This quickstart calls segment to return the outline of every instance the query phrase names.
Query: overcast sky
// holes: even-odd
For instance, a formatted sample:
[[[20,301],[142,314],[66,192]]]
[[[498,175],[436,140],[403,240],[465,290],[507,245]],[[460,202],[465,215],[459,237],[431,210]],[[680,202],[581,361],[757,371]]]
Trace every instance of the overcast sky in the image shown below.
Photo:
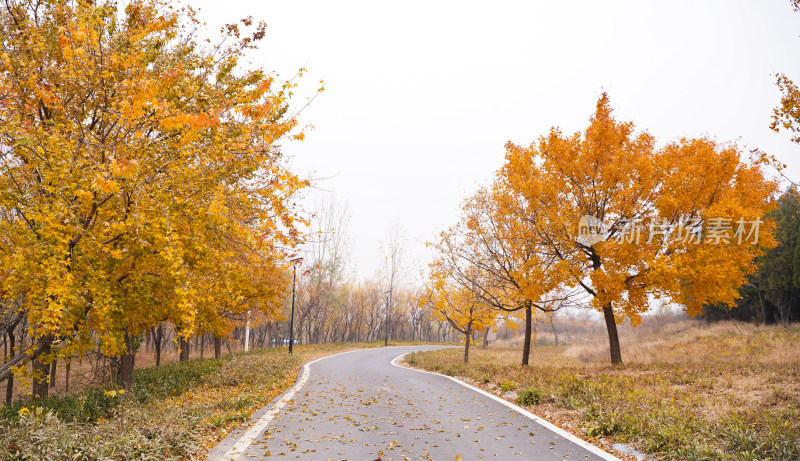
[[[409,255],[425,265],[428,255],[423,244],[456,220],[460,201],[489,179],[502,164],[506,140],[527,144],[556,125],[569,132],[584,129],[602,90],[608,92],[618,118],[632,121],[665,143],[685,136],[710,135],[721,141],[737,141],[745,147],[760,147],[789,165],[788,175],[800,179],[800,146],[790,143],[788,133],[773,133],[769,128],[772,110],[780,99],[774,76],[780,71],[800,81],[800,13],[793,13],[788,0],[660,1],[421,2],[277,1],[190,1],[212,29],[249,15],[268,22],[268,35],[250,61],[289,79],[303,65],[310,71],[301,83],[299,105],[324,79],[326,91],[302,114],[302,122],[315,126],[305,142],[283,146],[298,173],[330,178],[317,184],[350,205],[354,261],[361,276],[368,276],[378,267],[377,248],[391,224],[399,220],[409,238]]]

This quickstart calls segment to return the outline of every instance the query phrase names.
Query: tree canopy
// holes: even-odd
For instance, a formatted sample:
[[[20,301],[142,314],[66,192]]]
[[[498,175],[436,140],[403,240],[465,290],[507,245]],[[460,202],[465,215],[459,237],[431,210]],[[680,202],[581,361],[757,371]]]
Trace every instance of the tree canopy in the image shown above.
[[[616,120],[607,95],[603,93],[585,131],[567,134],[555,127],[528,146],[507,143],[505,162],[491,188],[480,192],[466,204],[461,224],[443,235],[437,247],[455,276],[468,280],[466,267],[476,267],[483,276],[475,291],[498,308],[510,310],[508,304],[524,303],[546,312],[549,306],[582,304],[603,313],[610,340],[612,363],[622,361],[616,325],[626,319],[637,325],[653,298],[680,304],[693,316],[707,303],[720,303],[732,307],[739,296],[738,289],[756,269],[755,258],[774,244],[773,222],[764,218],[772,207],[778,182],[766,177],[756,153],[752,159],[735,144],[722,144],[708,138],[684,138],[659,147],[651,133],[637,132],[633,123]]]
[[[291,198],[306,183],[286,169],[278,142],[303,137],[296,118],[287,111],[292,84],[278,85],[271,74],[239,65],[244,53],[264,36],[265,25],[249,18],[228,26],[219,44],[206,40],[191,8],[174,9],[168,1],[137,0],[128,2],[27,1],[8,3],[0,10],[0,33],[4,38],[0,55],[0,143],[3,152],[0,179],[0,267],[4,297],[19,300],[38,345],[27,357],[71,353],[97,340],[107,354],[122,355],[130,352],[130,337],[169,319],[187,336],[198,328],[221,333],[229,328],[230,315],[252,307],[275,314],[286,285],[282,248],[295,242],[297,217]],[[0,378],[12,370],[5,364]]]

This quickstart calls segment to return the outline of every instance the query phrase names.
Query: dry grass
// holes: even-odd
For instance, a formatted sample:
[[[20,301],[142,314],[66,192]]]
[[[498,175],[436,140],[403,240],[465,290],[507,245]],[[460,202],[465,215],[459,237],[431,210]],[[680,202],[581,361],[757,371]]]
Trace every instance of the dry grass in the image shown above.
[[[723,322],[709,325],[695,320],[687,319],[665,323],[648,322],[639,327],[621,326],[619,330],[625,363],[634,364],[651,364],[706,363],[709,359],[724,362],[749,360],[754,353],[758,358],[758,363],[776,365],[797,365],[800,358],[786,353],[800,346],[795,334],[794,343],[791,337],[782,339],[779,344],[768,344],[760,351],[757,342],[759,337],[769,337],[784,331],[793,331],[774,326],[760,326],[738,322]],[[601,363],[609,358],[608,340],[604,332],[592,336],[590,342],[579,342],[568,346],[563,355],[576,358],[586,363]],[[687,354],[676,353],[688,348],[702,347],[710,356],[695,353]]]
[[[577,433],[601,441],[624,441],[662,459],[798,459],[800,453],[800,328],[759,327],[737,323],[707,325],[691,320],[645,324],[640,329],[620,328],[624,365],[614,367],[609,364],[607,344],[598,337],[563,347],[544,346],[534,348],[530,367],[519,366],[521,351],[517,348],[474,349],[469,367],[462,364],[461,351],[453,350],[414,354],[406,358],[410,364],[465,378],[510,399],[520,399],[537,413]]]

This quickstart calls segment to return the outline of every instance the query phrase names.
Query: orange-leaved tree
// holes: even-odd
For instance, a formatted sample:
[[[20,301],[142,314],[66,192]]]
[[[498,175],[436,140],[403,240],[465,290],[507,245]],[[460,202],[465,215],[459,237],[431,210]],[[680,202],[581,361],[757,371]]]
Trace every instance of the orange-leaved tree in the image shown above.
[[[784,74],[777,74],[777,84],[782,94],[781,101],[778,107],[774,109],[771,127],[774,131],[787,130],[792,133],[792,141],[796,143],[800,143],[800,90],[794,82]],[[795,12],[800,12],[800,0],[791,0],[791,3],[794,8]]]
[[[426,306],[432,309],[435,315],[445,320],[457,331],[464,335],[464,364],[468,363],[470,346],[473,333],[493,325],[497,312],[478,295],[479,290],[466,287],[454,282],[448,273],[437,261],[430,265],[429,278],[426,289],[417,300],[417,304],[421,307]],[[479,277],[477,267],[468,269],[474,279]]]
[[[736,145],[721,145],[707,138],[685,139],[657,148],[654,138],[646,133],[635,133],[633,123],[618,122],[613,116],[607,95],[602,94],[586,132],[566,135],[556,128],[526,148],[508,143],[505,164],[497,179],[528,202],[524,216],[541,240],[569,268],[572,286],[582,288],[590,297],[590,305],[603,313],[609,336],[611,361],[618,364],[622,361],[616,325],[628,317],[635,326],[649,306],[649,299],[658,298],[681,304],[693,316],[707,303],[733,304],[738,295],[738,289],[755,269],[754,258],[773,243],[771,223],[761,222],[771,205],[777,184],[764,176],[757,159],[749,160]]]
[[[297,235],[291,196],[306,183],[287,171],[276,142],[287,137],[303,137],[294,116],[287,111],[290,86],[276,86],[272,76],[260,69],[246,69],[238,64],[244,52],[264,36],[264,26],[248,19],[228,27],[219,45],[201,45],[200,26],[191,9],[174,10],[168,1],[148,0],[83,2],[33,0],[7,3],[0,10],[0,32],[4,38],[0,50],[0,142],[2,146],[0,256],[4,297],[20,300],[36,345],[0,366],[0,381],[31,358],[37,383],[55,355],[70,356],[98,340],[104,353],[132,360],[136,336],[165,320],[172,321],[186,338],[200,326],[220,333],[228,329],[227,318],[254,306],[273,315],[286,282],[281,246],[293,243]],[[34,392],[43,396],[47,383]],[[123,385],[131,384],[126,371]],[[250,36],[242,31],[253,25]]]
[[[786,130],[792,133],[792,141],[796,143],[800,143],[800,91],[794,82],[785,75],[782,74],[777,77],[777,83],[782,95],[780,104],[774,111],[773,116],[773,120],[770,127],[777,132],[782,130]]]
[[[800,90],[793,80],[789,78],[786,74],[778,73],[776,76],[776,83],[781,93],[781,99],[779,104],[773,111],[772,121],[770,127],[773,131],[778,132],[785,130],[791,133],[791,140],[796,143],[800,143]],[[760,157],[760,161],[765,164],[770,165],[774,168],[795,187],[799,186],[797,181],[787,177],[783,171],[787,167],[784,163],[779,161],[775,156],[756,150]],[[800,0],[789,0],[795,12],[800,12]]]
[[[495,309],[498,316],[524,315],[524,341],[521,364],[529,364],[534,316],[538,312],[552,312],[572,302],[574,294],[562,289],[570,275],[564,262],[558,259],[542,241],[536,230],[525,217],[528,203],[519,195],[499,182],[489,189],[481,188],[463,204],[459,223],[439,235],[439,240],[432,244],[438,254],[437,266],[439,271],[446,274],[458,286],[473,293],[487,305]]]

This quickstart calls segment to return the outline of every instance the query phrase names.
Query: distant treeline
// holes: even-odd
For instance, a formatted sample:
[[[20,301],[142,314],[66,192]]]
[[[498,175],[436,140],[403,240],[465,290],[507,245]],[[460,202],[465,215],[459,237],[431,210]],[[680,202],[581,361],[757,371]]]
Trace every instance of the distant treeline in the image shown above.
[[[740,288],[741,297],[734,308],[730,309],[723,305],[709,305],[704,307],[702,317],[710,321],[716,321],[732,319],[750,322],[788,325],[790,321],[800,321],[800,238],[800,202],[797,189],[790,188],[779,199],[776,208],[768,215],[775,220],[776,227],[775,236],[778,245],[766,251],[757,261],[759,268],[750,278],[749,282]]]

